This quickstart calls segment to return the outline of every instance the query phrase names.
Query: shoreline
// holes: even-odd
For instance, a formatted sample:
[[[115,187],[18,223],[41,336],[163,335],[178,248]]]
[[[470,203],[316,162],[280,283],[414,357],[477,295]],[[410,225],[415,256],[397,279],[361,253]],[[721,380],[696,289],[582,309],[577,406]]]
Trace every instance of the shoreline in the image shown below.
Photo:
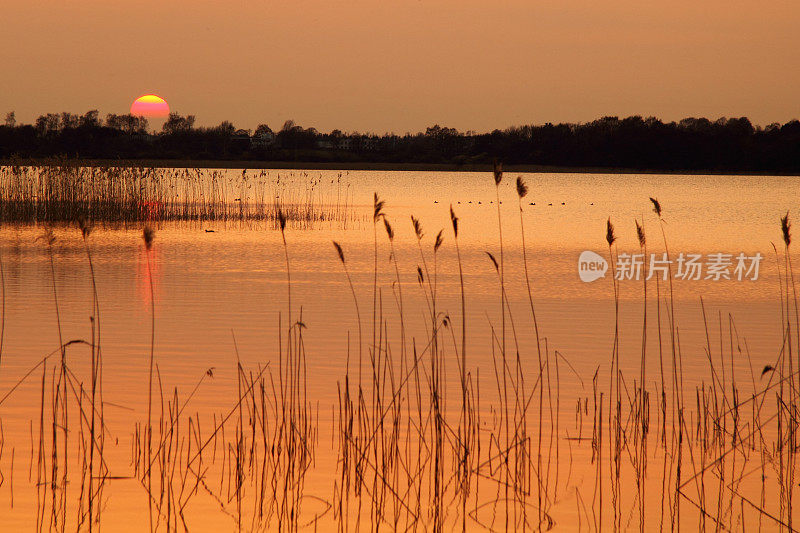
[[[418,171],[441,172],[493,172],[493,165],[488,164],[414,163],[375,162],[320,162],[298,161],[232,160],[174,159],[102,159],[82,158],[78,159],[28,158],[28,159],[0,160],[0,166],[20,165],[25,166],[63,166],[110,167],[175,168],[225,169],[324,170],[361,171]],[[665,175],[710,175],[769,176],[800,176],[800,174],[757,171],[690,170],[677,170],[589,167],[564,167],[527,164],[503,165],[504,172],[564,174],[642,174]]]

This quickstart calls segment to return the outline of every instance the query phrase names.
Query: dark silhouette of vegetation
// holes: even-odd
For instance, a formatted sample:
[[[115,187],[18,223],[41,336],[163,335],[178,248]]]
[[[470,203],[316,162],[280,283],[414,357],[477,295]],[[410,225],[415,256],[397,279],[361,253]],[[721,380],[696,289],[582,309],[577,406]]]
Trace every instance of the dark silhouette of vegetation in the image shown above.
[[[687,118],[677,122],[663,122],[657,118],[627,117],[606,117],[584,124],[553,124],[517,126],[488,133],[463,132],[437,125],[418,133],[376,135],[334,131],[322,133],[313,128],[303,128],[289,119],[277,133],[264,123],[254,131],[238,129],[228,120],[215,127],[196,127],[194,115],[170,114],[161,131],[157,133],[148,132],[146,119],[128,115],[107,115],[102,123],[95,109],[80,116],[69,113],[49,113],[38,117],[33,125],[19,124],[13,111],[8,113],[0,130],[0,159],[37,159],[54,157],[100,159],[149,159],[275,161],[359,163],[483,165],[502,159],[507,165],[536,165],[551,167],[627,169],[659,171],[800,173],[800,120],[755,127],[747,118],[723,118],[713,121],[703,118]]]

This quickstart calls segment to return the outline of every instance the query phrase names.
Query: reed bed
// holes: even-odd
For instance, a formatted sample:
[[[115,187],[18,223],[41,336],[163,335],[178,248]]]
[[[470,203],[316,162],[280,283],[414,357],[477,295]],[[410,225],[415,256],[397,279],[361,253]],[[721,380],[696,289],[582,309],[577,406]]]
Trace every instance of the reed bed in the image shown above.
[[[0,221],[19,223],[72,223],[80,217],[102,224],[123,224],[171,222],[241,222],[264,221],[278,228],[278,212],[283,213],[292,228],[309,229],[321,223],[328,223],[344,228],[358,220],[352,208],[352,189],[338,177],[336,183],[322,183],[321,177],[309,176],[307,172],[279,171],[227,171],[192,169],[169,169],[126,167],[91,167],[63,164],[47,167],[11,166],[0,167]]]
[[[211,417],[193,411],[192,402],[215,373],[213,368],[198,377],[193,390],[181,391],[164,383],[159,369],[156,320],[153,314],[147,417],[132,424],[129,480],[139,484],[149,500],[150,530],[188,530],[198,501],[209,502],[229,519],[230,530],[434,530],[546,531],[560,527],[582,530],[795,530],[800,391],[800,314],[793,270],[789,214],[780,223],[783,246],[774,250],[780,278],[781,345],[768,365],[757,369],[732,317],[697,317],[705,324],[707,375],[693,378],[694,390],[684,383],[683,355],[672,284],[657,279],[642,284],[642,331],[621,330],[619,282],[610,280],[615,317],[610,350],[592,376],[581,376],[540,330],[535,287],[529,276],[525,241],[520,265],[504,254],[502,217],[498,217],[498,246],[487,252],[486,267],[496,272],[499,312],[491,320],[491,347],[468,345],[465,272],[461,265],[458,214],[450,207],[452,243],[458,263],[460,307],[444,310],[438,287],[442,246],[451,245],[443,230],[428,238],[421,220],[410,218],[417,244],[416,285],[401,282],[401,266],[394,251],[395,225],[410,222],[390,220],[377,193],[373,203],[374,267],[371,314],[363,315],[350,272],[348,250],[335,241],[333,250],[353,297],[353,326],[346,343],[346,367],[336,385],[338,400],[332,411],[330,458],[336,458],[329,493],[308,493],[305,485],[321,454],[319,411],[308,392],[307,379],[313,368],[306,358],[302,307],[293,302],[290,217],[279,207],[275,218],[282,237],[286,276],[285,310],[277,321],[279,344],[270,360],[248,370],[240,361],[234,336],[236,396]],[[0,398],[0,406],[28,378],[41,382],[37,441],[32,420],[29,478],[36,494],[36,530],[99,530],[109,486],[127,476],[111,476],[104,445],[110,436],[102,400],[101,312],[94,282],[90,225],[80,223],[92,285],[92,312],[87,339],[60,340],[58,349],[47,355]],[[655,232],[669,258],[667,215],[658,201],[651,199],[655,217],[647,228],[644,220],[631,221],[643,253]],[[514,267],[524,272],[529,315],[517,316],[509,302],[505,272]],[[13,478],[14,446],[8,471],[0,417],[0,485]],[[527,184],[516,180],[521,231],[525,234]],[[489,353],[489,368],[468,367],[467,350]],[[618,230],[609,218],[604,236],[613,265]],[[411,333],[405,326],[412,312],[424,316],[425,332]],[[640,353],[625,352],[619,340],[624,334],[642,340]],[[568,375],[587,387],[561,401]],[[526,350],[518,340],[524,327],[534,334],[535,351]],[[424,304],[418,311],[409,309],[403,295],[415,290]],[[379,268],[387,268],[393,281],[389,287],[378,283]],[[646,375],[649,359],[658,358],[659,376]],[[146,229],[142,241],[148,252],[156,236]],[[58,285],[52,276],[54,307],[59,314]],[[493,177],[498,191],[504,177],[498,164]],[[376,260],[385,250],[392,255],[387,267]],[[750,375],[736,375],[746,357]],[[52,250],[52,234],[45,234],[45,246]],[[75,360],[88,354],[89,367]],[[657,350],[646,339],[657,337]]]

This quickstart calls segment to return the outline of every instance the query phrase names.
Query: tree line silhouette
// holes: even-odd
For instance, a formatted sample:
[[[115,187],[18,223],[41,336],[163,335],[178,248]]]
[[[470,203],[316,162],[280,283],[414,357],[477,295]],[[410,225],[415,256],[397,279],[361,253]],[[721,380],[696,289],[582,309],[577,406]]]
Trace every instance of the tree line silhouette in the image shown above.
[[[137,116],[108,114],[103,121],[95,109],[84,114],[50,113],[38,117],[33,124],[18,124],[13,112],[8,113],[0,129],[0,159],[11,160],[53,158],[144,160],[216,160],[366,163],[482,165],[499,159],[509,164],[555,167],[665,171],[757,172],[800,173],[800,120],[755,127],[747,118],[687,118],[677,122],[664,122],[656,118],[628,117],[605,117],[587,123],[516,126],[487,133],[463,132],[437,125],[427,128],[425,132],[381,135],[343,132],[339,130],[324,133],[288,121],[276,132],[264,123],[254,130],[238,129],[228,120],[215,127],[196,127],[194,115],[170,114],[159,133],[148,132],[148,120]]]

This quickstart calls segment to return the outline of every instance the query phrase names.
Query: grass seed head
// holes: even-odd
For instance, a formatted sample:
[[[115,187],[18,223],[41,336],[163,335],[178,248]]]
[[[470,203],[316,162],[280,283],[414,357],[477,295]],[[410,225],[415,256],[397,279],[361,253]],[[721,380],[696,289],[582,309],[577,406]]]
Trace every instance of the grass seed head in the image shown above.
[[[153,245],[153,241],[156,237],[156,232],[149,226],[145,226],[142,232],[142,238],[144,239],[144,243],[145,247],[149,250]]]
[[[785,216],[781,217],[781,226],[783,237],[784,242],[787,247],[791,244],[791,223],[789,220],[788,210]]]
[[[151,249],[155,234],[154,230],[151,227],[147,226],[143,230],[143,239],[148,250]]]
[[[660,202],[656,199],[650,196],[650,200],[653,205],[653,209],[659,218],[660,217],[662,216],[662,212]]]
[[[527,195],[528,191],[528,187],[523,180],[522,176],[518,176],[516,180],[516,187],[519,198],[523,198]]]
[[[454,233],[454,235],[457,239],[458,233],[458,218],[455,214],[451,204],[450,209],[450,216]]]
[[[443,241],[443,239],[442,234],[443,230],[440,230],[436,236],[435,240],[434,249],[434,253],[437,252]]]
[[[606,239],[609,246],[613,245],[617,238],[614,231],[614,227],[609,217],[607,221],[607,228]]]
[[[502,163],[501,163],[496,160],[494,162],[494,179],[496,186],[500,186],[499,185],[502,180],[503,175],[502,172]]]
[[[645,235],[643,227],[639,224],[638,220],[636,221],[635,221],[638,240],[640,245],[640,247],[644,248],[646,241]]]
[[[393,241],[394,237],[394,231],[392,227],[386,217],[383,217],[383,220],[384,224],[388,237],[390,241]]]
[[[415,233],[416,236],[418,240],[421,240],[424,235],[420,221],[415,217],[412,214],[411,218]]]
[[[280,229],[282,232],[285,231],[286,224],[287,218],[286,220],[286,216],[283,212],[279,207],[277,215]]]
[[[337,252],[338,256],[340,260],[344,265],[345,261],[345,260],[342,247],[341,246],[338,242],[334,241],[333,240],[333,244]]]
[[[374,203],[373,220],[375,223],[379,219],[382,214],[382,210],[385,204],[385,202],[379,199],[377,192],[374,195]]]

